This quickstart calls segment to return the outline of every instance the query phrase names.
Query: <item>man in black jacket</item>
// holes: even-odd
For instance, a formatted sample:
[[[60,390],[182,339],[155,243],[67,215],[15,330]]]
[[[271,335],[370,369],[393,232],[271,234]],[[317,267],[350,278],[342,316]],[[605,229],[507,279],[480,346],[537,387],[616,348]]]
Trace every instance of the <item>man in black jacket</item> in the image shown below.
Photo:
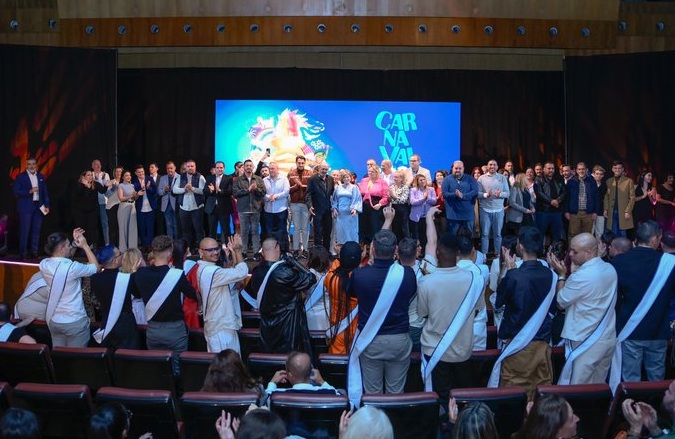
[[[551,162],[545,163],[542,177],[535,180],[534,188],[536,196],[536,224],[543,238],[550,228],[551,234],[551,242],[563,239],[564,235],[563,218],[563,212],[567,195],[567,189],[565,184],[555,177],[555,165]]]
[[[330,251],[330,239],[332,228],[332,222],[331,199],[334,189],[334,183],[333,178],[327,176],[329,166],[325,163],[321,163],[317,174],[310,178],[307,186],[306,199],[310,215],[314,217],[313,223],[314,231],[314,245],[323,245],[326,249]]]
[[[217,240],[217,228],[219,222],[221,229],[221,242],[226,243],[229,237],[232,233],[230,227],[230,219],[232,208],[232,177],[228,176],[224,174],[225,162],[219,161],[215,163],[215,175],[209,176],[206,180],[206,185],[204,189],[204,195],[206,196],[205,207],[205,212],[208,217],[209,233],[209,237]]]

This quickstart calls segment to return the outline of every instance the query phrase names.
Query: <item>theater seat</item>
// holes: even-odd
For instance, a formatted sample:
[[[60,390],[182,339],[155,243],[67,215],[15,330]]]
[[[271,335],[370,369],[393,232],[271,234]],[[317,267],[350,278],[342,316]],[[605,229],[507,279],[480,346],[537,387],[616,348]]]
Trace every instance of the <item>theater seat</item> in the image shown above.
[[[324,380],[337,389],[347,389],[347,373],[349,357],[348,355],[338,354],[328,354],[326,353],[319,356],[318,368]]]
[[[252,377],[257,380],[260,378],[265,386],[272,378],[276,371],[285,370],[285,362],[288,355],[284,354],[251,353],[248,357],[248,370]]]
[[[203,352],[207,352],[208,350],[203,328],[189,328],[188,339],[188,351]]]
[[[486,348],[489,349],[497,349],[498,332],[498,328],[496,326],[492,326],[488,325],[487,328],[487,333]]]
[[[5,342],[0,344],[0,380],[9,382],[13,386],[21,382],[42,383],[48,384],[54,382],[54,376],[49,348],[44,344],[25,344],[19,343]]]
[[[539,386],[536,391],[535,397],[535,401],[542,396],[549,394],[556,394],[561,396],[567,400],[580,420],[577,427],[579,437],[588,438],[601,438],[604,426],[602,421],[606,418],[609,410],[612,394],[608,384],[601,384],[573,385],[555,385]]]
[[[180,387],[184,392],[199,391],[202,387],[211,362],[217,353],[199,352],[187,352],[182,352],[179,357],[180,367]]]
[[[670,419],[669,414],[662,409],[662,401],[665,393],[672,381],[670,380],[661,380],[663,381],[641,382],[623,382],[619,384],[614,395],[606,421],[605,428],[605,436],[610,435],[614,437],[619,430],[628,430],[628,424],[623,415],[621,406],[624,400],[629,398],[636,401],[645,402],[649,404],[657,410],[660,419]],[[673,424],[667,423],[668,427]]]
[[[520,429],[526,413],[527,394],[524,389],[517,387],[505,387],[501,388],[475,388],[451,389],[450,396],[455,398],[460,408],[469,403],[479,401],[484,403],[491,409],[495,416],[495,422],[501,439],[510,439],[511,434]]]
[[[414,392],[416,393],[393,394],[370,394],[362,396],[361,406],[372,406],[383,410],[388,416],[394,428],[394,435],[395,439],[415,438],[420,439],[435,439],[438,434],[439,405],[438,396],[435,392]]]
[[[310,333],[311,342],[313,357],[314,355],[313,361],[318,361],[319,356],[324,353],[328,353],[328,346],[325,331],[317,330],[311,330]]]
[[[12,392],[12,406],[29,410],[36,414],[41,426],[43,438],[86,438],[89,419],[93,409],[90,393],[86,385],[39,384],[31,383],[19,383]]]
[[[323,394],[319,395],[278,392],[273,392],[270,397],[270,409],[279,415],[286,422],[288,435],[297,435],[303,437],[325,437],[336,438],[338,435],[339,423],[342,412],[349,409],[350,405],[347,397],[343,395],[331,395]]]
[[[172,351],[160,350],[141,350],[119,349],[113,354],[114,376],[114,380],[117,386],[126,388],[139,389],[167,390],[177,397],[176,382],[174,376],[172,362]]]
[[[263,352],[262,341],[260,337],[260,333],[259,328],[242,328],[237,331],[239,339],[241,350],[241,357],[244,362],[247,360],[249,354],[253,352]]]
[[[87,348],[65,347],[55,347],[51,353],[56,382],[60,384],[86,384],[94,395],[100,387],[113,386],[112,373],[112,365],[109,354],[106,348]]]
[[[214,423],[221,414],[221,410],[228,412],[237,418],[241,419],[248,409],[251,404],[256,404],[259,396],[255,393],[221,393],[199,392],[186,392],[181,398],[180,402],[182,415],[185,422],[186,437],[189,439],[218,439],[218,435],[214,427]]]
[[[551,350],[552,374],[553,377],[552,382],[557,383],[559,379],[561,373],[566,361],[565,358],[565,350],[564,346],[555,346],[551,348]]]
[[[247,328],[260,329],[260,315],[259,311],[242,311],[242,324],[243,328]]]
[[[100,389],[95,399],[98,405],[108,402],[118,402],[123,404],[133,415],[129,437],[136,438],[147,432],[151,432],[154,438],[181,439],[184,434],[183,423],[178,421],[178,413],[176,405],[170,392],[165,390],[142,390],[114,387],[105,387]]]
[[[472,376],[473,386],[476,387],[482,388],[487,386],[489,378],[495,363],[502,351],[498,349],[486,349],[488,350],[476,351],[473,352],[470,358],[470,364]]]
[[[11,403],[11,393],[12,389],[8,382],[0,382],[0,416],[10,407]]]

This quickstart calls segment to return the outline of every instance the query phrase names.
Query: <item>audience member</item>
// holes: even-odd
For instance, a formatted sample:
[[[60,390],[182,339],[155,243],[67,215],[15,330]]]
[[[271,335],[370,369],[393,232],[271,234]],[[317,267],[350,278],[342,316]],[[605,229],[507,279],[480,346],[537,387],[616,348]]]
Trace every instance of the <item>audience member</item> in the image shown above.
[[[132,248],[122,252],[121,265],[119,269],[120,273],[134,273],[141,267],[145,267],[146,263],[140,250],[136,248]],[[147,325],[147,318],[145,312],[145,304],[141,298],[134,297],[132,296],[132,309],[137,325]]]
[[[632,179],[625,175],[623,163],[616,159],[612,164],[613,177],[606,181],[607,191],[603,203],[605,209],[604,214],[606,218],[606,228],[613,231],[616,237],[627,237],[627,231],[633,228],[634,224],[632,214],[635,196],[635,185]]]
[[[218,418],[215,425],[220,439],[282,439],[286,438],[286,426],[283,420],[276,414],[266,409],[255,409],[247,412],[240,422],[237,418],[232,417],[229,413],[222,411],[221,417]]]
[[[49,290],[41,272],[39,271],[31,276],[24,291],[18,299],[14,307],[14,317],[20,319],[34,318],[36,320],[45,320],[45,317],[49,294]]]
[[[452,432],[451,438],[456,439],[499,439],[499,434],[494,419],[494,415],[489,407],[485,404],[481,402],[476,402],[470,403],[459,412],[454,397],[449,400],[448,414]]]
[[[545,439],[568,438],[576,437],[577,433],[577,424],[579,419],[567,401],[562,397],[556,394],[551,394],[540,397],[533,403],[528,404],[528,413],[522,428],[512,436],[512,439]]]
[[[89,425],[89,433],[88,438],[93,439],[122,439],[127,438],[131,429],[131,420],[133,413],[126,409],[125,406],[117,402],[110,402],[101,406],[92,414]],[[139,439],[153,439],[152,433],[148,432],[140,436]]]
[[[360,265],[363,255],[362,250],[358,243],[348,240],[340,249],[339,256],[327,274],[324,282],[330,298],[330,315],[329,319],[330,327],[326,332],[328,342],[329,354],[349,354],[357,327],[358,317],[358,301],[356,297],[350,296],[347,292],[347,287],[352,271]]]
[[[307,267],[315,276],[318,281],[307,290],[304,306],[307,317],[309,331],[316,330],[326,331],[329,327],[330,297],[327,289],[325,286],[325,280],[329,269],[331,265],[330,255],[324,246],[315,246],[310,249]]]
[[[658,415],[656,410],[647,403],[639,401],[635,401],[629,398],[622,403],[622,411],[630,426],[626,439],[637,439],[643,437],[642,434],[643,427],[648,430],[650,437],[657,438],[675,438],[675,381],[672,381],[666,391],[662,401],[662,407],[674,422],[669,430],[661,429],[658,424]]]
[[[21,327],[32,322],[33,318],[26,320],[24,324],[15,325],[10,322],[12,313],[9,305],[5,302],[0,302],[0,342],[15,342],[29,344],[34,344],[37,342],[23,330]]]
[[[417,250],[420,248],[418,243],[415,239],[409,238],[403,238],[398,245],[398,258],[400,265],[412,268],[415,274],[418,283],[423,276],[420,262],[417,258],[420,252]],[[420,316],[417,307],[418,301],[416,293],[411,300],[408,308],[409,328],[409,333],[412,343],[412,352],[421,352],[421,345],[420,340],[423,328],[426,321],[426,318]]]
[[[288,354],[286,361],[285,370],[276,371],[265,391],[267,396],[274,392],[300,393],[323,394],[336,394],[337,390],[323,379],[318,369],[313,368],[310,356],[303,352],[293,351]],[[278,384],[289,384],[291,388],[279,388]]]
[[[210,364],[201,391],[204,392],[241,392],[256,393],[261,398],[264,390],[261,384],[256,381],[249,373],[241,360],[239,353],[231,349],[226,349],[216,354]]]
[[[8,409],[4,413],[0,419],[0,438],[5,439],[37,439],[41,438],[40,427],[38,420],[34,413],[26,409],[12,407]]]
[[[364,406],[352,414],[352,412],[343,412],[341,417],[339,439],[394,439],[394,434],[393,427],[389,418],[385,412],[377,408],[370,406]]]

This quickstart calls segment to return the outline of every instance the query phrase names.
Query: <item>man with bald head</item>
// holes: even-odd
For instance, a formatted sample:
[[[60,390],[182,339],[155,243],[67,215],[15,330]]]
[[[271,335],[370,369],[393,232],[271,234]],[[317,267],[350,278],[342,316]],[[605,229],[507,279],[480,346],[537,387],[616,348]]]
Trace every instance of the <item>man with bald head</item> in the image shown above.
[[[325,381],[318,370],[312,367],[310,356],[306,353],[297,351],[292,351],[287,356],[285,370],[281,370],[276,372],[267,386],[266,393],[269,394],[276,391],[283,391],[293,393],[300,393],[337,394],[336,389]],[[288,383],[293,387],[286,389],[279,389],[277,385],[283,383]]]
[[[204,333],[207,344],[208,352],[219,352],[226,349],[231,349],[240,352],[237,330],[242,327],[241,314],[237,291],[232,288],[234,284],[245,279],[248,274],[248,266],[243,260],[241,235],[229,236],[227,244],[223,246],[232,268],[218,266],[221,247],[214,238],[205,238],[200,241],[199,248],[199,258],[197,275],[203,304],[204,322]]]
[[[447,225],[447,231],[455,235],[460,226],[466,226],[473,230],[473,224],[475,220],[474,205],[479,189],[478,184],[472,176],[464,173],[464,163],[458,160],[453,163],[451,175],[445,177],[442,184],[442,190],[446,213]]]
[[[616,321],[615,306],[617,294],[617,273],[612,265],[603,261],[598,255],[598,247],[596,239],[589,233],[580,233],[572,239],[569,246],[569,254],[573,265],[571,274],[566,278],[567,270],[564,263],[550,252],[548,256],[549,265],[558,273],[557,292],[558,307],[566,311],[564,326],[561,335],[565,340],[566,356],[567,360],[558,384],[582,384],[605,383],[616,343]]]

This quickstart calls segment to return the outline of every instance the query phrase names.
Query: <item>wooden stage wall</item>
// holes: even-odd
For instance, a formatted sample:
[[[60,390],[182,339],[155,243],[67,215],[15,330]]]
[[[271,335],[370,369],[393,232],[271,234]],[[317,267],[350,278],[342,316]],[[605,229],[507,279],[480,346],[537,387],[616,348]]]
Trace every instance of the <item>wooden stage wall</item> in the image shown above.
[[[28,263],[0,260],[0,283],[1,287],[0,294],[0,301],[4,301],[13,305],[16,301],[23,291],[31,276],[39,270],[38,264],[34,263]]]

